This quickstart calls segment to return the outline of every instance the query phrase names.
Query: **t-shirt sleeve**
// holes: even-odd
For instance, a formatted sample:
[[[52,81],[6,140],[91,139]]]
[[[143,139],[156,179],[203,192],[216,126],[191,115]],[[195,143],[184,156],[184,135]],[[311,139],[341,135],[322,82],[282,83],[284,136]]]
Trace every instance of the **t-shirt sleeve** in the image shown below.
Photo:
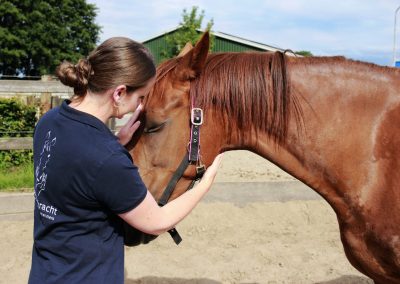
[[[115,153],[105,160],[98,173],[93,187],[94,195],[99,202],[107,207],[115,214],[119,214],[127,212],[133,209],[143,201],[147,193],[147,189],[142,180],[138,172],[138,169],[126,155],[122,153]]]

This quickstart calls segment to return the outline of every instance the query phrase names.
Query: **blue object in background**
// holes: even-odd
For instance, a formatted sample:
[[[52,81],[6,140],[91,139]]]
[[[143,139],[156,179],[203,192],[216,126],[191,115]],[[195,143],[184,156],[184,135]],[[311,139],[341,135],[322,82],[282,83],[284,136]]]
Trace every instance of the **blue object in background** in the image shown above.
[[[400,61],[395,61],[395,67],[398,67],[399,69],[400,65]]]

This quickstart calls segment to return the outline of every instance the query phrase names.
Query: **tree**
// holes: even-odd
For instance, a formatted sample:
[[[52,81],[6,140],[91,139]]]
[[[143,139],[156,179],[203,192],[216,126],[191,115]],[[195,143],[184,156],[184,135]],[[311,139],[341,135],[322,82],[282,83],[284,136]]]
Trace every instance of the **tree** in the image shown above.
[[[87,4],[85,0],[1,0],[0,5],[0,75],[12,75],[35,76],[53,73],[58,65],[64,60],[75,61],[89,53],[95,46],[101,28],[94,23],[97,7],[93,4]]]
[[[302,50],[300,51],[295,52],[295,54],[301,55],[305,57],[309,57],[314,55],[309,51]]]
[[[198,7],[193,6],[189,14],[185,8],[183,11],[182,16],[182,20],[179,25],[180,25],[179,29],[171,34],[166,36],[167,48],[161,52],[161,56],[165,59],[171,58],[179,54],[180,50],[189,42],[193,45],[198,41],[202,34],[197,30],[201,28],[204,17],[204,9],[198,16]],[[206,30],[211,31],[213,24],[213,18],[206,25]],[[214,38],[210,37],[210,50],[212,47],[213,39]]]

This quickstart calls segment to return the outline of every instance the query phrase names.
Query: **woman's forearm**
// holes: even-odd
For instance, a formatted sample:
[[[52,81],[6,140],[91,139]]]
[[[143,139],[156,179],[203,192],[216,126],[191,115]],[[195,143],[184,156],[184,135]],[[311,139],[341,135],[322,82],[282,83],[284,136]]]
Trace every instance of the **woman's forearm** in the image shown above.
[[[206,180],[201,180],[195,187],[188,191],[183,194],[176,199],[168,203],[164,206],[160,208],[164,217],[167,223],[163,231],[167,231],[172,228],[189,214],[204,196],[209,190],[212,184],[212,181]]]
[[[207,170],[202,179],[194,188],[186,192],[174,200],[168,203],[164,207],[159,207],[152,195],[148,192],[144,200],[135,208],[128,212],[118,215],[126,222],[137,229],[149,234],[158,235],[171,229],[185,217],[189,214],[202,198],[209,190],[213,182],[222,158],[220,154],[211,166]]]

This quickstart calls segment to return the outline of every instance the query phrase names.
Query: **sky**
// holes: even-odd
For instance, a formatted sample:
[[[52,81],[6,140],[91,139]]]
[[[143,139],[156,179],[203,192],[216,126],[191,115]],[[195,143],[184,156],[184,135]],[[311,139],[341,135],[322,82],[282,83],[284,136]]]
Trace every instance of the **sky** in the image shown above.
[[[400,60],[400,9],[397,14],[397,25],[395,26],[395,11],[400,5],[400,0],[258,0],[141,0],[87,0],[98,7],[97,23],[102,27],[100,42],[110,37],[117,36],[126,36],[138,41],[144,41],[178,26],[182,18],[182,12],[185,7],[189,12],[193,6],[197,6],[200,11],[204,9],[203,29],[210,18],[215,22],[212,30],[229,34],[284,49],[290,49],[296,51],[304,50],[311,51],[314,55],[323,56],[343,55],[348,58],[375,63],[381,65],[393,65],[394,34],[397,38],[395,51],[396,59]]]

